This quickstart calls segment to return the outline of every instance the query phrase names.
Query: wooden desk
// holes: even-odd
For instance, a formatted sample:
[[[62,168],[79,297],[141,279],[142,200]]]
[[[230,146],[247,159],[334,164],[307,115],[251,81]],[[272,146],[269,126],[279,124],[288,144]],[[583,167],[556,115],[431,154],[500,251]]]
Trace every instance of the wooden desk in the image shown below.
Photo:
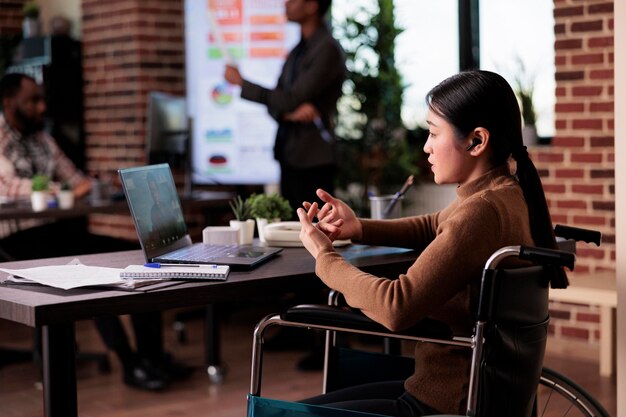
[[[103,315],[118,315],[235,300],[240,301],[246,297],[265,294],[269,296],[280,295],[291,291],[321,288],[321,282],[314,275],[314,259],[302,248],[286,248],[277,257],[251,271],[233,271],[226,282],[182,282],[178,285],[149,292],[102,291],[91,289],[77,289],[68,291],[47,287],[18,288],[11,286],[0,286],[0,318],[42,329],[43,359],[44,411],[46,417],[77,417],[74,322]],[[351,245],[339,250],[352,264],[374,274],[392,276],[405,271],[414,261],[416,253],[405,249]],[[121,267],[144,262],[141,251],[120,252],[80,256],[81,261],[87,265]],[[20,268],[67,263],[72,257],[1,263],[4,268]]]

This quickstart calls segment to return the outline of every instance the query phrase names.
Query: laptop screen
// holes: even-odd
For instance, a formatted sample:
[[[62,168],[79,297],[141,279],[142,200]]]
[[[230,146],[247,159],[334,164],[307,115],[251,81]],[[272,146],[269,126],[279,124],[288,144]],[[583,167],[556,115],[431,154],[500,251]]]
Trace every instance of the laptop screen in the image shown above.
[[[119,170],[121,180],[137,233],[147,260],[180,247],[184,247],[191,243],[183,216],[180,202],[170,168],[168,164],[159,164]]]

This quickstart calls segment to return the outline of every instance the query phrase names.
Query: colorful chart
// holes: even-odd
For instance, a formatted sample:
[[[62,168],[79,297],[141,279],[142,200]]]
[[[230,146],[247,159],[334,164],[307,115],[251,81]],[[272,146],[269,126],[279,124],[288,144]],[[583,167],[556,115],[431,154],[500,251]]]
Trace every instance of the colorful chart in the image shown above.
[[[215,86],[211,93],[211,98],[216,105],[225,106],[231,103],[233,99],[233,90],[231,85],[225,82],[219,84]]]

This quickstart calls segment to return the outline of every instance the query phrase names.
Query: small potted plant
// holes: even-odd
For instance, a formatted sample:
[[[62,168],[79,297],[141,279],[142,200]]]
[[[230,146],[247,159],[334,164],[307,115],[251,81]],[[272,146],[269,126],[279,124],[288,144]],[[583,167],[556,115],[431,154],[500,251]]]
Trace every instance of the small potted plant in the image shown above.
[[[40,174],[36,174],[32,179],[31,192],[31,203],[33,211],[42,211],[46,209],[48,204],[49,194],[49,177],[45,175]]]
[[[537,120],[537,115],[534,103],[534,75],[528,73],[522,59],[517,57],[519,71],[514,81],[515,93],[519,101],[523,124],[522,133],[524,144],[528,146],[536,145],[538,140],[536,124]]]
[[[61,185],[58,195],[58,202],[59,208],[64,209],[68,209],[73,207],[74,203],[74,194],[70,184],[65,180]]]
[[[40,24],[39,19],[40,9],[38,3],[35,1],[27,1],[23,6],[22,10],[24,18],[22,25],[23,38],[28,38],[35,37],[40,35]]]
[[[248,200],[244,200],[239,195],[228,202],[236,219],[230,221],[230,226],[233,228],[238,230],[239,234],[238,239],[240,244],[251,244],[254,238],[255,220],[251,218],[250,204]]]
[[[251,216],[255,218],[259,233],[259,239],[264,242],[263,228],[269,223],[270,223],[282,220],[290,220],[292,216],[293,210],[288,201],[277,193],[270,194],[253,194],[246,200],[249,201]]]

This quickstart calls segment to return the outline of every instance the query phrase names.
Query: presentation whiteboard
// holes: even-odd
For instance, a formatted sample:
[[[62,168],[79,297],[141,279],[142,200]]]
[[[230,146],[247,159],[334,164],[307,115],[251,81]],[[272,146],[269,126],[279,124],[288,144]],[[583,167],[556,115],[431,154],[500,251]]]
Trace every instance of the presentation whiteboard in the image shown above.
[[[285,21],[284,0],[185,0],[185,28],[187,107],[192,122],[191,155],[192,180],[194,184],[276,184],[279,180],[280,168],[273,158],[273,148],[277,126],[276,121],[269,117],[266,106],[240,99],[240,88],[226,83],[223,78],[225,62],[234,62],[245,79],[268,88],[275,86],[285,59],[290,49],[296,45],[300,38],[298,25]]]

